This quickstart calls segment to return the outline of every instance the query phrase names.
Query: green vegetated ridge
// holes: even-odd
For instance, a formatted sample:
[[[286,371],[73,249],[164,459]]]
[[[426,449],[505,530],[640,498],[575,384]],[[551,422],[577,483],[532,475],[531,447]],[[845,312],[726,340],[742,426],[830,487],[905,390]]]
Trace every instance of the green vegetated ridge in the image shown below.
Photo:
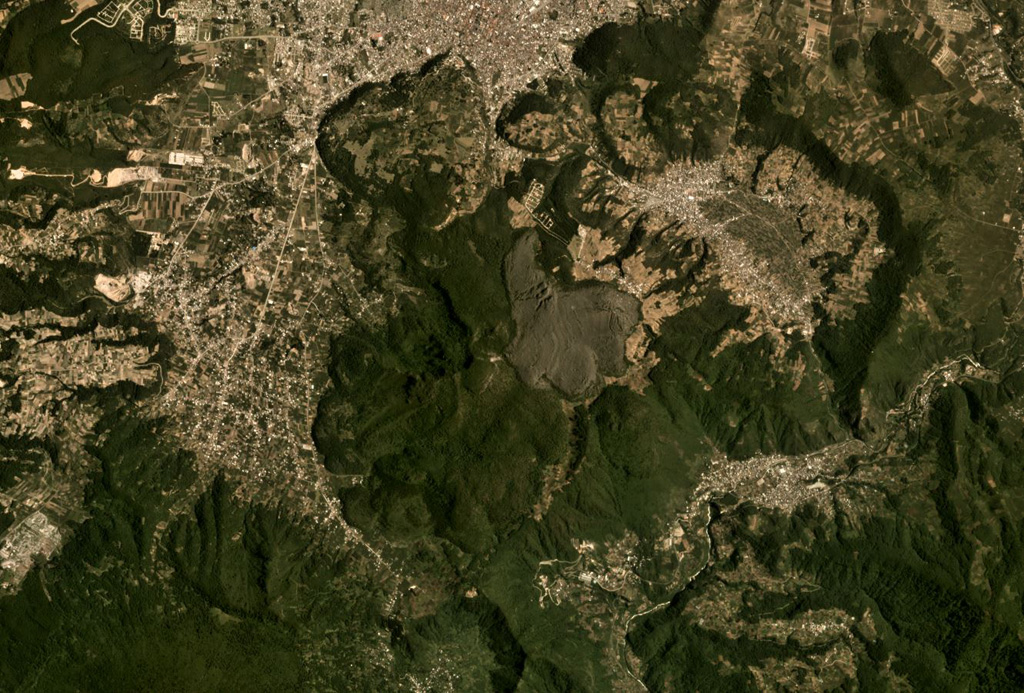
[[[191,458],[169,444],[159,422],[141,422],[122,393],[92,393],[104,412],[87,451],[98,463],[86,489],[86,517],[51,564],[34,569],[17,595],[0,599],[0,688],[7,690],[168,690],[393,690],[410,676],[429,677],[443,661],[456,691],[619,691],[636,676],[651,690],[744,690],[774,679],[796,685],[837,675],[829,663],[840,642],[848,677],[835,679],[835,689],[1014,690],[1023,688],[1021,524],[1022,506],[1019,339],[999,307],[961,336],[940,335],[905,312],[905,294],[934,259],[933,227],[905,213],[907,186],[840,159],[802,118],[780,110],[781,81],[757,74],[739,102],[724,87],[699,82],[704,38],[716,19],[716,4],[704,2],[681,16],[602,26],[581,43],[574,58],[583,75],[520,96],[502,112],[495,135],[517,146],[511,127],[531,113],[570,120],[574,106],[592,126],[565,127],[550,150],[524,143],[527,162],[503,180],[491,180],[478,76],[448,55],[387,83],[364,86],[325,116],[318,145],[323,162],[349,191],[334,220],[363,283],[389,300],[378,320],[359,320],[332,340],[328,388],[311,430],[346,520],[401,573],[398,598],[384,593],[374,561],[358,549],[341,550],[281,507],[242,503],[222,476],[200,489]],[[638,181],[646,166],[707,162],[733,146],[791,149],[809,160],[820,178],[878,209],[886,257],[872,272],[865,299],[852,314],[784,344],[783,358],[810,364],[799,381],[778,367],[779,353],[765,336],[737,343],[712,356],[724,335],[745,329],[751,313],[712,272],[714,248],[639,224],[623,232],[609,212],[576,194],[589,156],[599,156],[615,175]],[[753,464],[761,455],[803,455],[850,441],[863,445],[843,458],[854,501],[768,509],[725,491],[707,499],[683,558],[664,549],[665,529],[691,508],[711,459]],[[668,288],[697,296],[648,335],[655,357],[642,388],[603,382],[626,373],[624,341],[641,316],[636,299],[605,282],[568,280],[572,262],[564,243],[583,224],[617,240],[619,267],[641,250],[652,265],[677,271]],[[39,103],[104,90],[83,46],[77,79],[61,83],[40,52],[62,26],[48,1],[13,21],[0,43],[0,65],[7,75],[32,68]],[[898,35],[879,35],[866,53],[878,91],[896,105],[945,88]],[[907,352],[941,359],[972,348],[999,377],[931,385],[918,417],[885,417],[924,375]],[[84,313],[71,297],[83,279],[69,262],[38,284],[0,268],[0,311],[14,312],[52,298]],[[642,101],[652,157],[638,162],[603,115],[618,98]],[[531,181],[542,181],[554,234],[515,226],[510,200],[521,200]],[[850,627],[831,640],[804,634],[799,624],[826,615]],[[171,50],[119,61],[166,77]],[[599,569],[622,580],[619,588],[579,573]],[[566,336],[589,349],[561,361]],[[709,604],[726,610],[728,624],[701,615]],[[142,78],[103,73],[130,91]],[[855,474],[869,465],[883,470],[872,482]],[[368,117],[402,105],[403,118]],[[642,97],[636,79],[654,83]]]
[[[935,466],[934,486],[924,496],[887,494],[876,516],[863,521],[838,511],[833,518],[809,508],[789,516],[724,501],[711,529],[722,569],[706,572],[661,613],[645,620],[630,636],[631,647],[648,662],[647,684],[658,690],[699,683],[702,690],[732,690],[755,685],[748,668],[771,658],[785,659],[790,645],[784,641],[746,637],[725,638],[705,628],[686,605],[702,597],[740,561],[754,561],[776,576],[801,575],[809,584],[764,590],[754,579],[742,586],[744,605],[737,622],[794,616],[806,611],[839,608],[847,612],[871,614],[874,632],[864,633],[863,656],[856,669],[857,685],[866,690],[890,690],[894,680],[880,677],[879,663],[890,662],[902,680],[916,690],[1017,690],[1024,684],[1024,652],[1019,636],[1021,607],[1019,595],[1020,533],[1020,469],[1011,461],[1020,453],[1017,427],[994,429],[997,412],[1019,393],[1019,378],[1001,384],[944,388],[935,403],[927,425],[912,445],[910,460],[891,460],[894,477],[906,466],[923,463]],[[972,566],[972,546],[981,544],[1000,556],[981,572]],[[721,656],[736,664],[735,673],[725,678],[712,663]],[[749,530],[756,516],[758,530]],[[819,655],[829,647],[817,645]]]
[[[70,38],[76,23],[61,23],[71,16],[69,6],[59,0],[46,0],[26,8],[11,19],[0,36],[0,76],[28,73],[32,76],[23,98],[43,106],[51,106],[64,99],[80,99],[118,87],[130,98],[144,98],[182,68],[171,45],[154,48],[87,24],[75,34],[76,42]]]
[[[560,403],[555,391],[526,387],[499,356],[514,342],[517,322],[502,285],[502,263],[525,233],[509,226],[505,200],[522,195],[527,180],[538,177],[551,191],[544,204],[564,232],[587,215],[557,191],[579,173],[574,157],[532,162],[490,194],[476,212],[437,232],[421,223],[432,213],[406,207],[386,243],[404,277],[418,288],[378,330],[338,337],[332,369],[335,390],[322,404],[316,431],[332,472],[369,474],[366,486],[341,493],[350,522],[403,548],[414,572],[422,545],[443,546],[453,571],[436,588],[434,613],[461,613],[482,597],[500,614],[515,664],[490,681],[501,690],[612,690],[619,675],[599,633],[588,630],[586,604],[540,604],[535,580],[541,561],[578,559],[578,540],[604,542],[628,532],[638,535],[636,572],[648,580],[649,598],[669,606],[632,624],[627,643],[650,690],[732,690],[757,685],[751,670],[775,665],[800,680],[791,642],[709,631],[688,608],[744,559],[781,581],[795,572],[811,587],[767,589],[752,579],[739,618],[755,630],[764,614],[793,620],[829,609],[870,619],[874,632],[852,631],[853,682],[870,691],[903,680],[918,689],[1009,689],[1021,686],[1020,608],[1012,562],[1019,559],[1019,516],[1013,435],[996,421],[1017,393],[1013,384],[951,386],[930,403],[926,426],[886,461],[896,478],[904,466],[929,467],[928,491],[919,496],[879,491],[886,501],[877,511],[806,506],[790,514],[759,509],[733,496],[714,501],[710,566],[690,586],[660,587],[657,552],[644,548],[662,521],[692,493],[711,450],[740,458],[764,452],[800,454],[879,431],[862,429],[863,389],[901,319],[901,296],[920,269],[927,227],[901,214],[900,191],[867,168],[843,163],[800,119],[775,111],[771,82],[756,77],[741,103],[731,104],[741,123],[735,141],[751,146],[792,148],[812,161],[820,176],[880,210],[880,238],[890,251],[868,284],[868,299],[850,318],[822,326],[812,341],[790,347],[821,364],[835,391],[823,402],[812,379],[795,390],[776,372],[768,344],[760,339],[711,358],[708,353],[725,331],[743,324],[747,313],[721,289],[703,286],[704,301],[667,320],[652,347],[659,360],[642,395],[621,386],[607,387],[593,400]],[[677,21],[643,20],[638,26],[605,26],[583,42],[575,60],[588,76],[579,86],[562,84],[519,98],[499,123],[499,136],[527,113],[558,114],[555,89],[577,89],[597,118],[608,94],[637,77],[659,82],[647,98],[664,128],[657,138],[666,158],[700,159],[714,153],[713,118],[706,117],[683,143],[672,126],[671,92],[691,88],[711,5]],[[905,80],[916,66],[896,38],[881,37],[870,49],[879,81]],[[531,512],[546,470],[560,470],[568,481],[539,516]],[[567,267],[555,241],[541,236],[539,258],[550,267]],[[994,572],[979,578],[974,546],[989,547]],[[615,158],[615,144],[597,133],[619,173],[631,176],[630,165]],[[832,644],[811,645],[799,656],[820,663]],[[419,633],[423,615],[402,620],[401,631]],[[914,82],[914,89],[941,90],[942,85]],[[712,386],[706,389],[691,375],[696,371]]]
[[[248,519],[244,510],[231,514],[230,490],[216,484],[200,502],[215,508],[225,526],[202,514],[203,507],[160,539],[156,524],[166,517],[169,490],[190,484],[191,464],[189,458],[164,447],[158,430],[115,412],[102,424],[109,429],[106,445],[91,451],[103,464],[89,486],[87,502],[92,516],[79,528],[54,565],[34,571],[17,597],[0,601],[4,658],[0,670],[0,681],[5,690],[104,690],[129,685],[140,690],[220,690],[258,686],[261,691],[299,686],[304,675],[294,653],[294,631],[273,619],[265,604],[276,585],[264,582],[265,565],[246,570],[254,561],[267,561],[256,546],[236,549],[244,555],[222,556],[226,564],[205,560],[212,547],[189,544],[177,537],[194,532],[217,532],[222,543],[229,539],[221,533],[241,530]],[[158,557],[166,560],[169,554],[207,572],[227,568],[224,575],[192,579],[186,570],[165,585],[151,571]]]

